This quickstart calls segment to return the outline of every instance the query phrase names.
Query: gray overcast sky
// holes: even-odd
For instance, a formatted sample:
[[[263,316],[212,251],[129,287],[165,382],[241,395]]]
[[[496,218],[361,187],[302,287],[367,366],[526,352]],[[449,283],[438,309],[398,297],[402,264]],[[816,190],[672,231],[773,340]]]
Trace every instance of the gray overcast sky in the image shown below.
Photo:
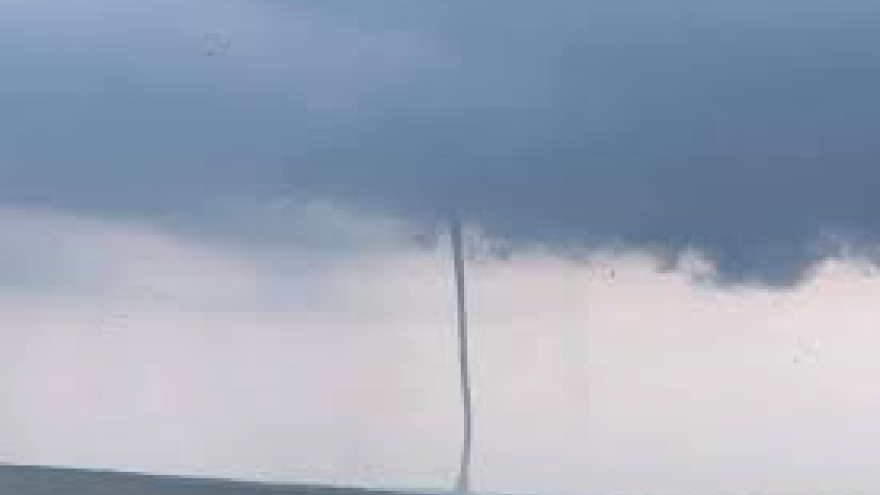
[[[172,219],[195,231],[213,206],[289,196],[321,197],[429,223],[456,202],[489,233],[524,242],[624,244],[655,249],[697,247],[713,254],[724,277],[789,281],[822,252],[816,244],[830,233],[869,244],[880,236],[876,131],[880,128],[880,56],[879,11],[863,0],[815,1],[553,1],[206,2],[79,0],[72,2],[37,0],[0,5],[0,198],[5,204],[84,210],[112,216],[134,215],[156,221]]]

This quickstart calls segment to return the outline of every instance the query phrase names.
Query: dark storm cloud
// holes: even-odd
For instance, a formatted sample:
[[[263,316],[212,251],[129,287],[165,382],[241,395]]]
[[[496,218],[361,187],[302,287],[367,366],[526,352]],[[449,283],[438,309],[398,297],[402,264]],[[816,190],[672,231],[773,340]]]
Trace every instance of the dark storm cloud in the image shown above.
[[[819,240],[833,233],[865,247],[880,239],[878,144],[880,128],[880,34],[875,34],[880,12],[861,0],[736,2],[677,0],[670,2],[563,1],[449,2],[194,2],[183,8],[167,1],[144,5],[87,0],[65,7],[45,1],[0,7],[0,54],[5,74],[0,91],[0,190],[7,203],[197,220],[197,210],[212,202],[310,194],[432,223],[454,203],[489,233],[524,242],[583,245],[614,243],[671,252],[687,247],[707,250],[730,279],[791,280],[823,253]],[[52,15],[53,7],[91,15]]]

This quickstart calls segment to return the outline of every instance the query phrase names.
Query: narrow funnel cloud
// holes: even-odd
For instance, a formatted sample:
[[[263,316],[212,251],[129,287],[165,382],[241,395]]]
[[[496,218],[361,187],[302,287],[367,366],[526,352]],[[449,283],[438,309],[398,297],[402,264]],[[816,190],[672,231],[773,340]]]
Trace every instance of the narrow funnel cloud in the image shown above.
[[[454,276],[456,293],[457,325],[459,345],[458,356],[461,387],[463,414],[462,420],[463,430],[461,456],[459,470],[456,483],[456,490],[461,493],[470,492],[471,466],[473,439],[473,412],[469,362],[469,338],[466,293],[466,285],[461,218],[454,212],[451,219],[451,238],[454,268]]]

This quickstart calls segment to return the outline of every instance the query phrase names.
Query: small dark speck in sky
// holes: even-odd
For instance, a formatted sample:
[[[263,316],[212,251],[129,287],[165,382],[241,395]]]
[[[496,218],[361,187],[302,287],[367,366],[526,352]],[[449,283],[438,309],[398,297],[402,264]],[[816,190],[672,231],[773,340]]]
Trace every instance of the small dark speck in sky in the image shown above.
[[[102,331],[109,333],[114,333],[118,331],[122,330],[129,325],[129,316],[124,313],[119,313],[110,316],[106,319],[102,325]]]
[[[205,34],[205,54],[209,56],[218,56],[227,54],[231,46],[231,42],[227,34],[218,32],[210,32]]]
[[[795,355],[793,359],[795,364],[812,363],[818,362],[820,356],[820,352],[818,346],[812,343],[802,341],[798,343]]]

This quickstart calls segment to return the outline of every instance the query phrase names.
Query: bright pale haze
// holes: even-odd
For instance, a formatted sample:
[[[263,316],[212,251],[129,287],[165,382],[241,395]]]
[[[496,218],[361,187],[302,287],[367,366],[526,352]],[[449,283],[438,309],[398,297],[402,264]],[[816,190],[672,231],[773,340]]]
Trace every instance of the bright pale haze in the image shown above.
[[[303,482],[445,489],[455,469],[459,426],[452,286],[444,220],[453,207],[467,220],[476,418],[474,485],[479,491],[562,494],[619,493],[878,493],[880,445],[879,281],[873,266],[880,240],[880,29],[880,10],[868,1],[566,0],[5,0],[0,3],[0,458],[0,462],[62,465]]]

